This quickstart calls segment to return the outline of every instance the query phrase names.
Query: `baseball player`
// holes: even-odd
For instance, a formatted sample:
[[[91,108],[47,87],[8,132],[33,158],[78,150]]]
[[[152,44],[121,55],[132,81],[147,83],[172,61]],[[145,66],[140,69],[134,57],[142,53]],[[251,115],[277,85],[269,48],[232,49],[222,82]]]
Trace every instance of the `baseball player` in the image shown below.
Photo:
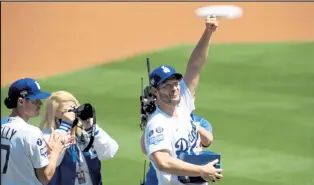
[[[50,93],[41,91],[40,86],[36,80],[29,78],[24,78],[16,81],[9,87],[8,96],[4,102],[7,108],[12,110],[10,116],[1,119],[1,180],[4,185],[38,185],[47,184],[52,177],[55,171],[57,160],[63,147],[61,140],[62,137],[57,136],[54,131],[47,144],[43,138],[43,135],[39,128],[27,123],[31,117],[38,117],[42,103],[40,99],[45,99],[49,97]]]
[[[191,164],[178,159],[180,152],[193,152],[198,145],[199,127],[195,125],[190,116],[191,112],[195,109],[193,98],[197,87],[201,70],[207,59],[207,54],[211,37],[218,25],[214,16],[206,18],[206,27],[200,40],[192,53],[188,63],[185,75],[183,76],[172,67],[168,65],[162,65],[153,70],[150,76],[150,83],[152,92],[156,98],[157,109],[149,116],[145,130],[145,147],[148,157],[156,171],[158,182],[159,185],[176,185],[183,184],[178,180],[178,176],[199,176],[208,181],[216,181],[222,178],[222,169],[217,169],[213,166],[219,161],[215,160],[203,166]]]
[[[147,185],[158,185],[158,180],[156,175],[156,171],[152,164],[153,163],[149,163],[149,169],[146,175],[146,180],[144,184]],[[202,127],[208,132],[210,133],[211,137],[211,138],[213,138],[212,133],[212,127],[210,123],[208,121],[201,117],[194,115],[196,114],[191,114],[191,117],[193,121],[194,121]],[[199,146],[198,151],[196,149],[195,152],[201,151],[203,147],[207,148],[209,146],[203,145],[202,145],[200,137],[198,142],[199,144]],[[146,154],[144,143],[145,142],[141,142],[141,147],[144,154]],[[143,141],[143,139],[145,138],[141,137],[141,141]],[[211,139],[210,145],[213,140]]]
[[[203,147],[207,148],[212,142],[213,140],[212,127],[210,123],[208,121],[201,117],[197,116],[194,114],[195,109],[190,116],[192,120],[200,126],[206,130],[204,131],[203,129],[200,133],[200,137],[199,137],[197,142],[199,147],[196,147],[194,151],[193,152],[201,152]],[[150,86],[148,86],[144,89],[143,100],[144,100],[142,105],[144,110],[143,113],[146,113],[145,109],[146,110],[151,109],[151,110],[147,115],[148,117],[151,113],[150,112],[155,110],[156,106],[152,104],[155,104],[155,98],[151,92],[151,90]],[[147,173],[146,174],[146,178],[145,183],[141,184],[144,185],[158,185],[158,180],[156,175],[156,171],[151,162],[149,164],[149,169]],[[142,151],[146,156],[146,152],[144,140],[144,131],[141,137],[141,147]],[[202,144],[201,137],[203,137],[203,142]],[[147,123],[144,123],[143,127],[147,126],[145,124]],[[194,96],[194,101],[195,99],[195,94]]]

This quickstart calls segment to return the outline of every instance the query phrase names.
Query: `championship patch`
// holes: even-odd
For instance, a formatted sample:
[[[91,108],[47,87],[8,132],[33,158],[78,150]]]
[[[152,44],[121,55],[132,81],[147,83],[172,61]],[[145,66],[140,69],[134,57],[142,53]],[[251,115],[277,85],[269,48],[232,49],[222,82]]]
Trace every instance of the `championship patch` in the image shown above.
[[[159,135],[152,137],[149,139],[149,144],[153,144],[156,145],[160,143],[160,142],[164,140],[164,135],[163,134],[159,134]]]
[[[40,155],[44,157],[48,157],[48,154],[47,147],[43,147],[45,148],[41,148],[40,151]]]
[[[37,141],[37,145],[40,146],[42,145],[42,140],[39,138]]]
[[[157,133],[162,133],[164,129],[161,127],[157,127],[156,130]]]
[[[153,134],[154,132],[155,131],[151,130],[148,135],[150,138]]]

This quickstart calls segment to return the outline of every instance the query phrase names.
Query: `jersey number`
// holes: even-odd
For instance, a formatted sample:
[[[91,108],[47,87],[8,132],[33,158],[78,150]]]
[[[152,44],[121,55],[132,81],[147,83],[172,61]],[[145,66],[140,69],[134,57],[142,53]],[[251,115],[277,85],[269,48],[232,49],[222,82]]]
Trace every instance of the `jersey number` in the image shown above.
[[[5,145],[1,144],[0,147],[1,145],[1,150],[6,150],[5,162],[2,170],[2,174],[6,174],[8,166],[9,157],[10,153],[10,147],[9,145]]]

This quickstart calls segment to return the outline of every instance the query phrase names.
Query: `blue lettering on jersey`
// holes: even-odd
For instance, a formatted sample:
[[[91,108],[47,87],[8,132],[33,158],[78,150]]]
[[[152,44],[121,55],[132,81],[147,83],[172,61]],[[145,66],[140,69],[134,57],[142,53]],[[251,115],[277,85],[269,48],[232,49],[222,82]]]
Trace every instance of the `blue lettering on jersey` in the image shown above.
[[[180,153],[183,152],[187,152],[188,150],[189,145],[188,141],[184,138],[180,138],[180,140],[179,138],[177,142],[175,142],[176,153],[178,157]]]
[[[185,138],[179,138],[175,143],[176,152],[177,156],[178,157],[180,153],[184,152],[193,153],[195,148],[196,148],[199,135],[196,129],[196,127],[192,120],[190,121],[192,128],[192,129],[190,133],[188,135],[188,140]]]

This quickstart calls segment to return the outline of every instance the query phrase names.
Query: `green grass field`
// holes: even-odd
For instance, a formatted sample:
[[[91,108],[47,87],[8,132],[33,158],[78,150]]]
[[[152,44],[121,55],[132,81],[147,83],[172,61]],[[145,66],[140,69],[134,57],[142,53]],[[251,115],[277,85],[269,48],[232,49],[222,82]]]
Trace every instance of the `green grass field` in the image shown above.
[[[314,126],[314,43],[297,43],[291,44],[285,43],[281,44],[245,45],[215,45],[210,49],[209,60],[202,73],[196,100],[197,114],[205,117],[211,122],[214,129],[214,143],[210,149],[222,155],[222,167],[224,171],[224,179],[218,184],[223,185],[314,185]],[[139,111],[140,77],[144,77],[147,84],[147,74],[145,64],[145,57],[149,56],[153,67],[162,64],[171,64],[183,73],[193,46],[185,45],[150,53],[132,58],[128,58],[118,62],[39,80],[43,89],[49,91],[66,90],[71,92],[83,103],[89,102],[96,106],[98,123],[106,131],[119,143],[120,147],[116,157],[112,160],[102,162],[102,170],[104,185],[138,185],[143,172],[143,165],[145,157],[141,152],[139,145],[139,140],[141,133],[139,129]],[[8,111],[4,108],[3,100],[7,93],[7,89],[1,89],[1,99],[2,103],[1,116],[7,115]],[[38,119],[33,119],[33,124],[38,124]]]

